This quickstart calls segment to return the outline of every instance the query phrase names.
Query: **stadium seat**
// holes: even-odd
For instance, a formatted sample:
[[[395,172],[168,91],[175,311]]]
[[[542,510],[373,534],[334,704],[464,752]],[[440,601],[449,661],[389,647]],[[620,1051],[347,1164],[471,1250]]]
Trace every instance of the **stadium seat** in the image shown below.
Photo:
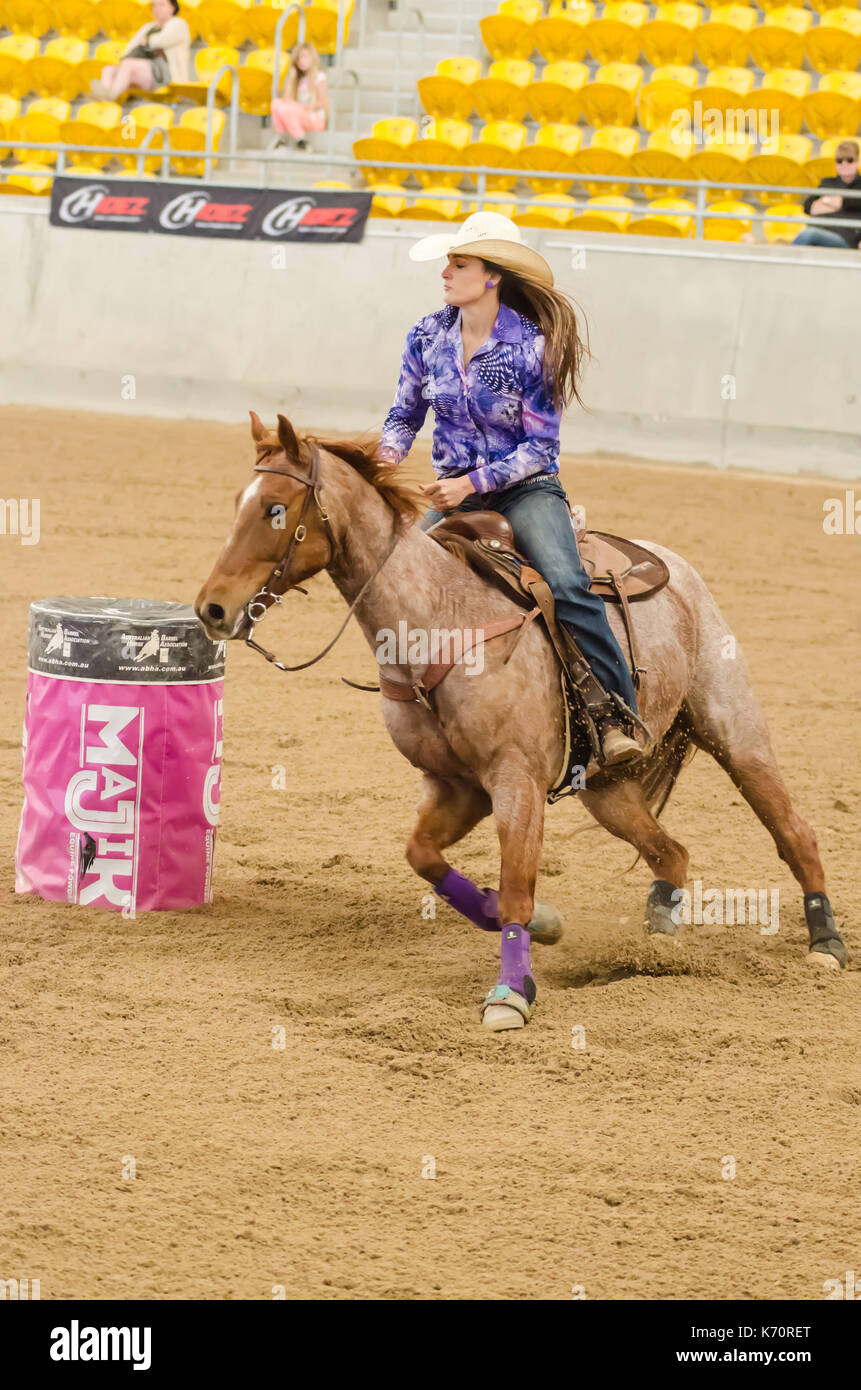
[[[205,151],[206,145],[207,111],[206,107],[196,107],[183,113],[178,123],[168,130],[168,145],[171,151]],[[205,158],[176,157],[172,154],[170,164],[179,175],[201,177],[205,171]],[[212,149],[218,150],[225,121],[223,112],[217,108],[213,113],[212,134]]]
[[[152,22],[151,6],[143,0],[100,0],[99,7],[100,28],[107,37],[123,41],[126,46],[131,38],[143,24]]]
[[[466,163],[494,168],[512,168],[518,164],[521,152],[526,142],[526,131],[523,125],[513,122],[495,121],[484,126],[477,141],[471,142],[464,152]],[[487,176],[486,188],[496,191],[503,191],[516,185],[518,175],[511,176]]]
[[[80,38],[61,37],[48,41],[43,52],[32,59],[27,70],[31,89],[41,95],[53,95],[70,101],[89,87],[82,82],[82,64],[87,55],[87,43]]]
[[[472,87],[473,109],[483,121],[501,120],[520,121],[526,113],[527,90],[534,77],[534,66],[528,61],[504,59],[491,64],[487,76],[477,80]]]
[[[791,187],[813,186],[809,171],[805,166],[812,147],[811,141],[801,134],[787,134],[771,137],[762,143],[758,151],[752,155],[748,163],[748,176],[750,180],[764,184],[781,184]],[[761,193],[760,198],[763,203],[785,201],[785,195],[778,193]]]
[[[562,230],[568,227],[576,211],[575,199],[559,194],[544,193],[536,197],[524,208],[516,213],[513,220],[520,226]]]
[[[580,97],[582,115],[589,124],[598,127],[606,125],[631,126],[635,119],[637,94],[643,78],[642,70],[638,65],[611,63],[599,68],[594,80],[582,89]]]
[[[816,89],[803,98],[801,103],[803,118],[809,130],[820,138],[842,134],[852,135],[857,131],[861,112],[861,74],[854,72],[837,71],[823,74]]]
[[[10,167],[5,181],[2,185],[2,192],[9,194],[27,194],[37,196],[47,196],[50,192],[54,174],[46,166],[33,163],[24,163]]]
[[[225,46],[239,48],[250,39],[249,15],[253,7],[250,0],[205,0],[204,4],[198,6],[195,15],[196,26],[199,36],[206,44],[214,47]]]
[[[715,240],[733,242],[739,242],[751,229],[751,218],[756,210],[749,204],[726,196],[709,205],[712,212],[741,214],[733,220],[705,217],[703,235],[706,240]]]
[[[38,38],[48,33],[53,26],[53,18],[52,7],[47,0],[5,0],[2,9],[2,25],[11,29],[14,33]]]
[[[9,138],[17,141],[57,145],[60,141],[61,122],[54,115],[41,111],[33,111],[29,107],[26,113],[17,117],[11,124]],[[14,158],[23,164],[54,166],[56,162],[56,150],[39,150],[14,148]]]
[[[577,174],[628,175],[632,173],[631,160],[639,145],[639,132],[629,127],[605,126],[594,131],[590,145],[571,157]],[[621,194],[627,186],[627,179],[623,178],[617,183],[594,183],[583,181],[587,192],[594,197],[606,194]]]
[[[370,217],[378,217],[395,218],[400,216],[406,205],[406,194],[401,186],[389,183],[371,183],[370,190],[373,194],[370,213]]]
[[[49,96],[31,99],[27,109],[27,114],[45,113],[61,123],[70,118],[71,104],[67,99]]]
[[[78,38],[88,41],[92,39],[99,33],[101,27],[100,0],[58,0],[49,7],[53,26],[58,34],[68,37]]]
[[[4,94],[0,94],[0,140],[5,140],[11,138],[11,126],[19,113],[20,107],[20,100]],[[0,148],[0,160],[6,159],[11,152],[6,148]]]
[[[755,105],[759,112],[778,112],[775,121],[779,130],[771,132],[771,117],[761,124],[767,125],[766,135],[774,133],[797,134],[800,130],[803,117],[802,101],[811,88],[811,77],[807,71],[788,69],[774,69],[764,74],[761,85],[748,94],[747,106]]]
[[[569,225],[570,229],[604,232],[626,232],[630,223],[634,204],[632,199],[618,195],[603,194],[589,199],[584,206],[583,210],[573,216]]]
[[[535,25],[535,44],[539,52],[548,62],[571,61],[581,60],[587,52],[587,30],[593,19],[595,7],[590,0],[565,6],[557,0],[551,0],[547,16],[538,20]]]
[[[818,25],[809,29],[804,36],[804,49],[806,57],[815,70],[821,73],[833,70],[856,70],[861,62],[861,12],[841,5],[822,14]]]
[[[792,222],[769,221],[763,221],[763,229],[766,239],[770,243],[790,243],[805,227],[804,221]],[[803,203],[786,201],[773,204],[769,210],[774,214],[781,217],[799,216],[803,218]]]
[[[514,221],[518,206],[516,201],[510,201],[490,199],[480,202],[474,201],[463,204],[458,215],[458,220],[462,220],[478,211],[493,211]]]
[[[528,59],[535,47],[535,36],[534,25],[541,15],[541,0],[502,0],[496,14],[480,19],[480,31],[487,50],[494,59]]]
[[[745,166],[754,150],[754,144],[750,139],[718,137],[709,142],[704,149],[696,149],[689,160],[691,175],[698,179],[705,179],[713,183],[727,182],[732,183],[743,183],[748,181],[748,173]],[[709,202],[727,197],[721,188],[708,189],[706,195]]]
[[[629,234],[650,235],[679,238],[685,238],[693,235],[695,227],[695,205],[686,199],[666,195],[649,202],[646,213],[630,222],[628,229]]]
[[[533,82],[527,93],[527,107],[533,118],[540,123],[563,124],[575,124],[580,116],[579,93],[589,80],[589,70],[586,64],[579,62],[560,62],[547,63],[539,81]]]
[[[521,153],[520,164],[528,183],[535,193],[566,193],[571,184],[572,174],[576,171],[573,157],[582,148],[583,128],[572,124],[549,124],[540,128],[533,143],[524,147]],[[543,179],[532,179],[527,176],[531,172],[564,172],[568,176],[557,180]]]
[[[775,68],[799,68],[804,60],[806,34],[811,27],[812,17],[809,11],[794,4],[774,9],[766,13],[763,22],[750,33],[748,51],[754,62],[766,71]]]
[[[481,77],[481,64],[477,59],[469,57],[453,57],[440,61],[433,75],[419,79],[417,86],[420,100],[425,111],[432,116],[467,120],[473,109],[472,85]]]
[[[30,63],[37,57],[39,50],[38,39],[32,35],[11,34],[0,39],[0,92],[19,98],[27,95],[31,89],[29,71]]]
[[[275,4],[272,0],[261,0],[249,9],[246,16],[247,34],[250,42],[260,47],[273,47],[276,28],[283,11],[287,6],[285,2]],[[285,22],[282,32],[282,51],[285,56],[298,40],[298,10],[294,10]],[[203,0],[205,5],[209,0]]]
[[[235,47],[207,47],[199,50],[194,58],[195,81],[187,83],[171,83],[169,90],[172,99],[182,97],[205,104],[209,82],[219,68],[227,63],[239,67],[239,54]],[[230,73],[224,73],[218,85],[216,100],[222,103],[229,100],[232,79]]]
[[[649,13],[649,6],[636,0],[613,0],[603,6],[601,16],[590,23],[586,34],[589,51],[595,60],[602,64],[619,63],[635,63],[640,53],[641,32]]]
[[[656,68],[671,65],[690,65],[694,54],[694,32],[703,21],[703,11],[699,5],[681,2],[657,5],[655,17],[644,24],[640,34],[641,51],[648,62]]]
[[[756,25],[758,10],[742,4],[722,5],[711,11],[710,18],[696,29],[694,36],[696,54],[707,68],[724,67],[744,67],[747,61],[750,34]]]
[[[83,104],[71,119],[61,125],[60,137],[64,143],[72,145],[116,146],[120,144],[120,126],[122,119],[122,108],[118,103],[112,102],[91,101]],[[102,169],[112,158],[111,153],[69,153],[68,160],[74,165],[86,164]]]
[[[335,55],[337,47],[338,0],[309,0],[305,10],[306,28],[305,33],[306,41],[312,43],[319,53],[326,55]],[[348,0],[345,6],[343,40],[345,46],[349,38],[350,22],[354,7],[354,0]]]
[[[676,178],[680,180],[679,185],[639,185],[639,191],[648,199],[680,198],[690,195],[682,181],[688,176],[688,162],[694,147],[690,136],[685,139],[666,131],[658,131],[651,134],[644,148],[635,152],[631,158],[631,172],[635,177],[650,178]]]
[[[730,108],[737,111],[754,88],[754,74],[752,69],[744,67],[717,67],[709,73],[703,86],[696,89],[694,99],[699,100],[704,112],[710,109],[725,114]]]
[[[158,133],[151,138],[148,148],[162,150],[165,144],[164,133],[173,124],[174,114],[170,107],[159,103],[143,103],[127,111],[120,129],[119,145],[137,146],[141,144],[150,130],[155,129]],[[152,158],[145,157],[143,167],[146,172],[155,173],[159,172],[162,166],[162,158],[157,156]],[[126,168],[133,170],[137,168],[139,156],[129,154],[121,156],[121,161]]]
[[[690,116],[697,80],[697,72],[692,66],[678,65],[667,65],[655,69],[650,79],[638,92],[637,109],[640,126],[651,132],[679,128],[681,114],[687,112]]]
[[[261,116],[268,115],[270,109],[272,76],[274,71],[275,56],[274,49],[257,49],[250,53],[239,71],[239,108],[247,114]]]
[[[362,172],[367,182],[383,182],[401,185],[406,181],[410,173],[409,169],[376,169],[368,166],[368,161],[379,160],[395,162],[403,162],[410,159],[410,148],[417,139],[418,128],[415,122],[406,118],[396,117],[377,121],[372,128],[372,135],[354,142],[353,149],[354,158],[362,165]]]
[[[435,185],[424,188],[416,194],[413,203],[403,208],[398,216],[410,220],[440,220],[452,221],[456,219],[460,211],[462,199],[460,195],[449,187],[440,185]]]
[[[471,128],[467,122],[434,117],[420,138],[415,140],[409,148],[408,157],[416,163],[415,176],[421,184],[428,187],[435,186],[457,187],[464,176],[456,171],[450,174],[422,170],[419,166],[423,164],[437,165],[442,164],[464,165],[465,161],[464,151],[471,138]]]
[[[126,44],[120,40],[106,40],[96,46],[93,56],[84,59],[80,66],[80,79],[82,92],[89,93],[91,81],[100,80],[104,67],[118,64]]]

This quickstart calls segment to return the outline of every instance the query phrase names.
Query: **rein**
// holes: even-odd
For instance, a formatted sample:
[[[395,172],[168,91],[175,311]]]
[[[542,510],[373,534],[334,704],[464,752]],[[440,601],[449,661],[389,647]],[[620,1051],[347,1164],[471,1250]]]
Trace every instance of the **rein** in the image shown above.
[[[319,449],[311,442],[311,469],[307,476],[287,466],[277,466],[260,462],[255,465],[254,472],[266,472],[288,477],[302,484],[306,488],[298,523],[290,539],[285,554],[272,571],[264,585],[246,604],[245,613],[251,627],[245,639],[246,644],[261,654],[278,669],[287,672],[303,670],[317,663],[330,652],[341,636],[366,592],[391,556],[401,537],[395,521],[391,543],[383,558],[361,588],[351,604],[341,625],[329,643],[314,658],[291,666],[277,660],[273,654],[252,639],[255,627],[261,622],[272,605],[281,603],[284,594],[299,585],[289,585],[276,589],[272,587],[284,578],[297,547],[304,541],[307,535],[306,519],[313,499],[334,557],[335,551],[335,540],[329,517],[319,497],[320,471]]]

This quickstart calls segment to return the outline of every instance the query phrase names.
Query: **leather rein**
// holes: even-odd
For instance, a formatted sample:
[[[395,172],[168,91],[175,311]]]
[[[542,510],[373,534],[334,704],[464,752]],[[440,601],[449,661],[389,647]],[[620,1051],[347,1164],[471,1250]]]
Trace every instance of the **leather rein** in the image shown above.
[[[318,447],[308,440],[311,451],[310,473],[306,475],[288,466],[259,462],[253,467],[256,473],[270,473],[290,478],[302,484],[306,488],[298,521],[284,555],[272,571],[265,583],[246,604],[245,613],[251,627],[244,641],[278,669],[287,672],[303,670],[317,663],[330,652],[341,636],[366,592],[391,556],[400,538],[398,527],[395,522],[391,543],[383,558],[361,588],[349,607],[346,617],[330,642],[314,657],[301,663],[289,665],[277,660],[273,654],[252,639],[255,627],[262,621],[271,606],[282,603],[284,594],[294,588],[306,593],[300,586],[287,583],[277,588],[284,579],[297,549],[307,537],[306,520],[313,500],[327,537],[333,558],[336,550],[335,539],[328,514],[319,497],[320,473],[320,457]]]

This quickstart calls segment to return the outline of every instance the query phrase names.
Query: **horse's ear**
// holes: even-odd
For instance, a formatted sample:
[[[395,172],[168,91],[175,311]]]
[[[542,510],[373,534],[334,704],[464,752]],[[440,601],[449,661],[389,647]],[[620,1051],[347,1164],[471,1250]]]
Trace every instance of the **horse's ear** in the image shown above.
[[[267,431],[259,416],[253,410],[249,412],[251,423],[251,431],[252,437],[255,443],[259,443],[266,437]]]
[[[283,414],[278,414],[278,440],[288,457],[297,461],[300,457],[300,448],[299,441],[290,421]]]

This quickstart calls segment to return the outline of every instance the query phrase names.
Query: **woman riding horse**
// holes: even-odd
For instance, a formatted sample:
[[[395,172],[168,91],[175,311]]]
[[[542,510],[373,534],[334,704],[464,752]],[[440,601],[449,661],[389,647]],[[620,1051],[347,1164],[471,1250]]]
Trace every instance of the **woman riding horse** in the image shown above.
[[[632,678],[607,618],[603,600],[593,592],[579,554],[566,494],[558,478],[560,412],[573,399],[577,400],[583,347],[572,303],[554,286],[552,271],[544,258],[522,243],[517,225],[497,212],[479,212],[468,217],[457,234],[429,235],[411,248],[410,257],[417,262],[448,256],[442,275],[446,307],[419,320],[408,333],[395,400],[383,426],[381,455],[396,464],[407,455],[432,403],[437,421],[431,458],[438,480],[422,489],[433,506],[419,524],[428,530],[446,513],[488,509],[502,513],[512,526],[515,544],[547,582],[555,599],[557,616],[570,631],[603,691],[612,692],[636,715],[637,707]],[[605,698],[595,718],[605,765],[635,762],[643,756],[623,711]]]

